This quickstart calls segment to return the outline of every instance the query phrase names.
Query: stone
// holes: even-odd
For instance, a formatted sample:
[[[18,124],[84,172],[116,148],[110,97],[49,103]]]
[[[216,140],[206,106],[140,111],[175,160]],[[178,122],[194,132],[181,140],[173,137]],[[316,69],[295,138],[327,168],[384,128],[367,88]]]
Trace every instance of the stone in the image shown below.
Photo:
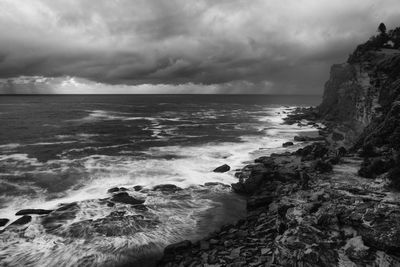
[[[111,199],[111,201],[121,203],[134,205],[138,204],[142,204],[146,201],[145,200],[137,199],[131,196],[126,192],[122,192],[115,194]]]
[[[135,191],[141,191],[143,188],[143,186],[137,185],[133,187]]]
[[[181,191],[183,189],[175,185],[171,184],[161,184],[163,185],[158,185],[154,187],[153,186],[153,191],[160,191],[164,193],[173,193],[177,191]]]
[[[107,192],[109,193],[113,193],[121,191],[128,191],[128,189],[124,187],[112,187],[114,188],[110,188]]]
[[[21,215],[42,215],[51,213],[53,210],[36,209],[24,209],[19,211],[14,215],[20,216]]]
[[[28,215],[25,215],[21,217],[15,221],[10,224],[10,226],[15,225],[23,225],[29,223],[31,221],[32,217]]]
[[[223,165],[222,165],[214,169],[213,172],[222,173],[226,172],[230,170],[230,166],[226,164],[225,164]]]
[[[292,146],[295,144],[292,142],[286,142],[282,144],[283,147],[287,147]]]
[[[118,192],[119,190],[119,188],[118,187],[115,187],[111,188],[106,192],[111,193]]]
[[[137,210],[144,211],[148,211],[148,209],[145,205],[141,204],[135,204],[137,205],[132,205],[133,208]]]
[[[4,218],[0,218],[0,227],[2,227],[6,225],[9,221],[9,219]]]

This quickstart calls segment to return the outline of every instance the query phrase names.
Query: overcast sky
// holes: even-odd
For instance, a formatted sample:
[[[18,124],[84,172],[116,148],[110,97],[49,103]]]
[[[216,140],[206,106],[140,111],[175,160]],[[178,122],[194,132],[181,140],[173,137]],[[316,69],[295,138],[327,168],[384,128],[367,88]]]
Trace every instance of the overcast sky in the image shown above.
[[[194,93],[270,93],[321,94],[324,82],[328,79],[330,64],[344,62],[357,44],[366,41],[370,35],[375,34],[379,23],[384,21],[389,29],[400,25],[400,0],[394,0],[236,0],[72,0],[0,0],[0,78],[25,76],[46,77],[58,77],[49,81],[64,80],[69,89],[63,91],[56,86],[52,86],[51,92],[127,92]],[[42,77],[38,83],[43,83]]]

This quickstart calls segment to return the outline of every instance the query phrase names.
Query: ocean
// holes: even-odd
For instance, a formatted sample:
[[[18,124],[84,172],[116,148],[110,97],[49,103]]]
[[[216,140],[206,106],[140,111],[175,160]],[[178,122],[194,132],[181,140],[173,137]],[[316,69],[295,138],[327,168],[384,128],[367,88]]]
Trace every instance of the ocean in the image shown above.
[[[194,240],[206,235],[227,223],[231,223],[245,216],[245,199],[231,191],[229,184],[237,182],[234,172],[259,156],[298,148],[303,144],[295,143],[293,147],[283,148],[282,143],[303,131],[312,131],[311,127],[282,125],[282,118],[295,107],[316,105],[321,101],[319,96],[216,95],[35,95],[31,96],[0,96],[0,217],[11,220],[0,234],[0,266],[117,266],[130,263],[145,264],[153,262],[167,244],[187,239]],[[106,205],[112,194],[107,191],[114,187],[124,187],[130,195],[145,201],[140,208],[121,203]],[[46,215],[32,215],[32,222],[18,227],[8,225],[19,217],[14,214],[21,209],[55,209],[63,207],[60,211]],[[171,183],[183,189],[174,192],[154,191],[154,186]],[[227,163],[232,169],[225,173],[214,173],[213,169]],[[72,206],[67,215],[60,212]],[[134,186],[142,186],[141,191],[135,191]]]

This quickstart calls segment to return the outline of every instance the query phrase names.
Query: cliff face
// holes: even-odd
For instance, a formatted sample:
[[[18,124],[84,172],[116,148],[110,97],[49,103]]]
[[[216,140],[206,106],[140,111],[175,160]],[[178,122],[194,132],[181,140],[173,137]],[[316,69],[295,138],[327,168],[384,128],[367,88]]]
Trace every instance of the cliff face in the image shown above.
[[[398,113],[394,107],[399,99],[400,85],[400,50],[394,49],[382,49],[368,51],[358,55],[349,62],[332,66],[330,74],[330,78],[326,83],[322,103],[318,108],[320,115],[324,120],[342,124],[346,124],[357,133],[354,137],[358,140],[357,144],[362,146],[366,142],[372,142],[374,146],[378,146],[387,145],[391,146],[395,145],[391,139],[399,130],[399,125],[395,126],[396,117]],[[377,140],[377,136],[382,134],[382,130],[385,130],[385,140]]]

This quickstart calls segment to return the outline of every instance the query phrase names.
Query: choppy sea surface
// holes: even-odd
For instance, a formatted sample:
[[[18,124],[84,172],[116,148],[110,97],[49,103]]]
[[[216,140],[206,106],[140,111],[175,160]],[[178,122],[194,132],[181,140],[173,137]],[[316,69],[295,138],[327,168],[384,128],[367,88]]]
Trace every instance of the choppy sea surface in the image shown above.
[[[259,156],[282,151],[282,143],[289,140],[302,131],[310,131],[309,127],[281,125],[282,119],[293,107],[316,105],[320,100],[319,96],[180,95],[94,95],[90,96],[0,96],[0,218],[11,219],[0,235],[0,266],[115,266],[134,263],[143,265],[150,264],[167,244],[187,239],[195,239],[215,230],[224,224],[232,222],[245,216],[245,200],[231,191],[230,187],[217,184],[203,186],[210,182],[226,184],[238,182],[234,176],[235,170]],[[130,195],[144,200],[144,209],[120,203],[110,206],[106,204],[111,195],[107,190],[113,187],[125,187]],[[28,208],[55,209],[60,208],[65,211],[48,215],[32,215],[32,222],[17,227],[8,225],[19,217],[14,214],[19,210]],[[153,187],[161,184],[173,184],[184,189],[176,192],[152,191]],[[231,171],[224,173],[215,173],[211,170],[223,164],[231,165]],[[144,187],[140,192],[133,189],[138,185]],[[301,146],[295,143],[292,150]]]

